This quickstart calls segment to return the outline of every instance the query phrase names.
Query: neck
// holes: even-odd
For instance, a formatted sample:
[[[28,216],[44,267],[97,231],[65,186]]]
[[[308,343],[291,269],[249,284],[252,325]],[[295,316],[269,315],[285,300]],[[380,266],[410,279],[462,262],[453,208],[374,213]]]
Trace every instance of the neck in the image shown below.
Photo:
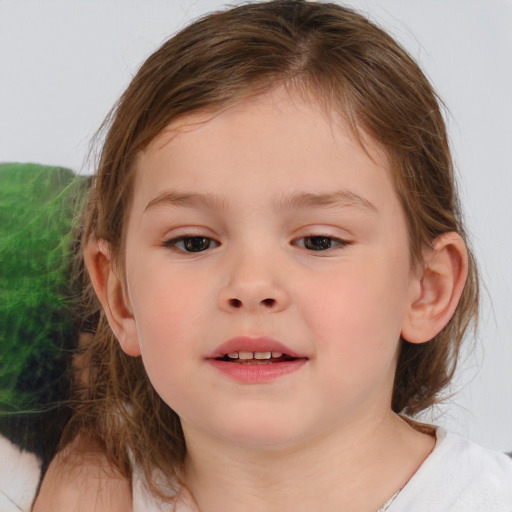
[[[201,433],[191,431],[187,439],[188,453],[185,469],[185,480],[194,497],[199,512],[250,512],[275,512],[284,510],[305,511],[322,511],[343,510],[347,512],[375,512],[396,492],[404,486],[432,450],[434,442],[433,437],[419,432],[394,414],[389,413],[375,421],[366,421],[330,432],[292,448],[265,450],[234,446],[222,441],[201,439]]]

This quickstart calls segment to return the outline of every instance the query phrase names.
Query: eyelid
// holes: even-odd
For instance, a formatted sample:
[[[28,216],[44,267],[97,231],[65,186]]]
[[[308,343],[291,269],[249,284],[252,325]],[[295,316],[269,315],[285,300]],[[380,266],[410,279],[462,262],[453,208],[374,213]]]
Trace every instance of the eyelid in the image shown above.
[[[202,233],[185,233],[178,236],[165,239],[161,244],[166,248],[171,249],[183,254],[198,255],[204,253],[221,245],[219,241],[210,236],[208,236]],[[178,247],[178,243],[195,238],[203,238],[209,240],[212,245],[203,250],[197,251],[187,251],[184,247],[183,249]]]
[[[166,229],[164,233],[163,230],[160,239],[162,244],[169,243],[175,240],[186,238],[201,237],[208,238],[217,241],[217,236],[211,229],[204,227],[200,225],[187,225],[179,226],[179,225],[174,227]]]
[[[349,246],[353,244],[353,241],[333,235],[332,233],[327,233],[320,232],[316,233],[305,234],[299,237],[295,237],[291,242],[291,244],[297,246],[302,249],[309,253],[316,254],[329,253],[342,250]],[[323,238],[328,239],[336,243],[335,247],[331,247],[324,249],[319,249],[317,250],[309,248],[298,242],[307,239],[311,239],[316,238],[322,239]]]

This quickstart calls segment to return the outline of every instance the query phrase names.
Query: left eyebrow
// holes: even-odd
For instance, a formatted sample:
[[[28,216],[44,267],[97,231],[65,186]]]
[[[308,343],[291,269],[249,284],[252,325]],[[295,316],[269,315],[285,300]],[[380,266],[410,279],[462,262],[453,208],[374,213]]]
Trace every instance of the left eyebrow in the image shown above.
[[[190,208],[197,207],[203,207],[209,209],[221,211],[227,209],[227,202],[222,198],[214,194],[205,194],[167,191],[161,194],[150,201],[148,203],[144,209],[144,212],[160,206],[181,207],[186,207]]]
[[[310,193],[294,193],[288,196],[282,196],[275,201],[275,208],[279,210],[286,209],[297,209],[307,207],[316,207],[320,206],[335,207],[345,207],[350,206],[369,210],[377,214],[377,209],[373,203],[360,195],[350,191],[344,190],[331,193],[320,194]]]

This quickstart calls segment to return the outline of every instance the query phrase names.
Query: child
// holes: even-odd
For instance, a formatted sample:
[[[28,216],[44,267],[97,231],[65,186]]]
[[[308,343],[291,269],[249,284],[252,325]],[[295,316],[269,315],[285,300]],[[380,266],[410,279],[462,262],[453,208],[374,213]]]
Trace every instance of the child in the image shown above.
[[[324,511],[510,511],[512,507],[512,462],[504,455],[491,453],[440,429],[413,421],[414,416],[436,402],[452,378],[464,332],[477,313],[478,290],[476,266],[465,242],[444,123],[434,91],[415,63],[388,35],[351,10],[332,4],[284,0],[244,5],[205,17],[171,39],[147,60],[124,93],[112,116],[85,215],[84,257],[102,312],[96,334],[84,357],[91,364],[78,407],[64,439],[70,442],[51,466],[33,510]]]

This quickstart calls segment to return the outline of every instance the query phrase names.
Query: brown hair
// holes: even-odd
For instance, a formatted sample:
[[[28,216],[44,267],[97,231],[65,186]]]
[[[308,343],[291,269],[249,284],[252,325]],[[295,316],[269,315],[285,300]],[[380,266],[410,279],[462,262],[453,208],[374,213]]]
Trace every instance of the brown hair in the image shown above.
[[[419,264],[422,249],[442,233],[454,231],[465,237],[454,182],[453,170],[444,122],[435,92],[417,65],[392,38],[361,15],[339,5],[295,0],[252,3],[209,15],[190,25],[168,41],[144,63],[110,115],[106,125],[108,129],[85,215],[84,243],[91,239],[107,240],[117,261],[122,266],[124,237],[134,178],[134,158],[171,122],[182,116],[201,110],[218,111],[280,85],[311,94],[324,106],[347,120],[356,136],[363,131],[379,142],[386,151],[397,191],[407,217],[413,263]],[[131,358],[123,353],[104,317],[101,313],[95,338],[87,349],[90,365],[89,386],[81,392],[82,400],[68,432],[68,438],[81,431],[100,441],[113,464],[128,476],[132,473],[127,447],[145,473],[152,491],[162,496],[172,494],[156,484],[152,470],[177,477],[185,455],[185,445],[178,416],[161,400],[150,383],[140,358]],[[412,416],[435,403],[452,378],[463,336],[470,322],[477,317],[478,287],[476,267],[470,253],[469,277],[456,313],[444,330],[428,343],[414,345],[402,340],[392,399],[392,410]],[[101,308],[89,289],[91,314]]]

